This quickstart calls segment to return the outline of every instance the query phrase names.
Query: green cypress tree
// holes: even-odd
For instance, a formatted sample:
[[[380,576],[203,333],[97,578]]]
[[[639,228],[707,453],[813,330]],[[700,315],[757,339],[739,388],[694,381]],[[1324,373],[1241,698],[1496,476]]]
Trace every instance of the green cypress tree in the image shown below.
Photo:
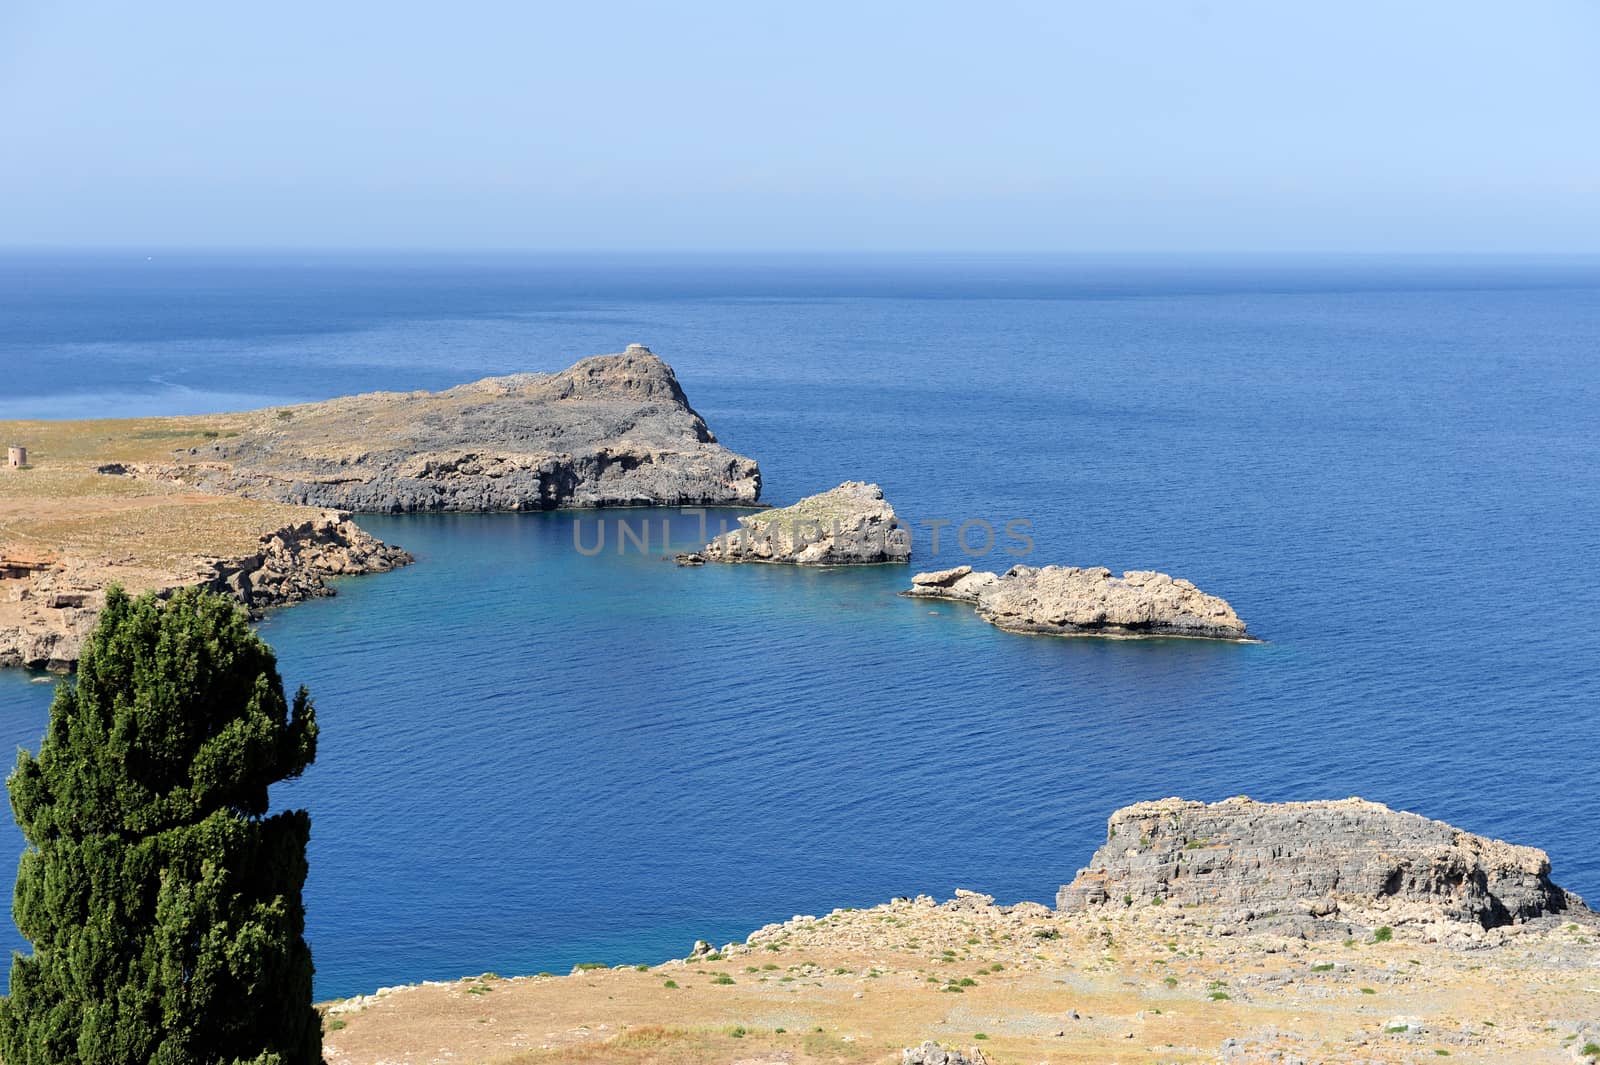
[[[302,892],[310,821],[304,810],[269,815],[268,785],[299,774],[314,758],[318,729],[304,688],[287,704],[273,654],[231,600],[188,590],[165,601],[113,591],[81,657],[76,684],[59,685],[39,755],[21,751],[9,784],[12,807],[29,845],[20,860],[13,915],[35,952],[14,955],[9,996],[0,1000],[0,1057],[6,1065],[219,1065],[310,1065],[321,1061],[321,1020],[312,1003],[312,958],[303,936]]]

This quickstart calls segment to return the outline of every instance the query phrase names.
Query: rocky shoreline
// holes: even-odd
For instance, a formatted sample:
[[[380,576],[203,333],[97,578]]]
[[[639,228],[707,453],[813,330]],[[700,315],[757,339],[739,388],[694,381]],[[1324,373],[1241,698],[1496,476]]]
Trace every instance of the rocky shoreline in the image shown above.
[[[977,571],[967,566],[916,574],[905,597],[941,599],[973,604],[982,619],[1004,630],[1017,633],[1124,638],[1181,637],[1243,642],[1254,640],[1226,600],[1203,593],[1191,582],[1153,571],[1127,571],[1117,578],[1106,568],[1015,565],[1003,574]]]
[[[335,594],[328,578],[385,572],[414,561],[410,553],[368,535],[344,512],[326,512],[316,517],[288,525],[261,536],[257,551],[241,556],[197,560],[197,571],[191,579],[178,579],[149,588],[160,595],[195,586],[232,596],[256,617],[265,609]],[[100,571],[70,563],[39,568],[21,577],[0,581],[9,615],[0,626],[0,667],[19,667],[64,672],[76,665],[82,644],[103,608],[107,586]]]
[[[327,1005],[329,1058],[350,1065],[468,1060],[638,1065],[666,1060],[774,1065],[1019,1062],[1197,1065],[1397,1065],[1442,1057],[1477,1063],[1585,1063],[1600,1055],[1600,1020],[1591,1012],[1600,983],[1600,916],[1552,883],[1545,855],[1362,800],[1269,804],[1240,798],[1209,804],[1173,799],[1134,804],[1110,815],[1107,843],[1060,893],[1056,910],[1033,901],[999,906],[991,896],[960,889],[945,903],[925,895],[767,924],[737,943],[696,945],[685,957],[656,964],[579,965],[570,976],[480,977],[392,988]]]

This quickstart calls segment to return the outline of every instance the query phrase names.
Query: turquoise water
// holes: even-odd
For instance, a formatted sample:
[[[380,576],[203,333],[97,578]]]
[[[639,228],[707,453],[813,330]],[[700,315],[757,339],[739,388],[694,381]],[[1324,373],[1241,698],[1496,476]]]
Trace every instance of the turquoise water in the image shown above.
[[[1013,260],[364,261],[235,258],[170,262],[0,259],[0,417],[174,411],[388,388],[437,387],[489,373],[548,368],[640,340],[673,362],[691,399],[725,443],[762,461],[769,500],[781,503],[852,477],[878,481],[916,530],[919,568],[970,561],[948,538],[934,558],[925,521],[1030,521],[1035,560],[1169,570],[1229,599],[1267,643],[1057,641],[1000,634],[957,606],[900,600],[903,569],[679,568],[662,559],[660,512],[364,518],[363,525],[417,554],[416,567],[341,583],[339,597],[276,613],[263,623],[288,683],[312,687],[325,733],[318,764],[278,795],[314,814],[307,920],[324,996],[470,972],[562,970],[579,961],[652,961],[792,915],[959,887],[1046,901],[1099,844],[1111,808],[1160,795],[1281,799],[1361,795],[1551,851],[1560,883],[1600,897],[1600,857],[1593,852],[1600,528],[1600,263],[1579,262]],[[38,742],[50,690],[0,673],[0,727],[15,745]],[[652,523],[652,551],[617,553],[615,520]],[[608,549],[593,557],[574,550],[574,521],[590,547],[604,519]],[[676,516],[674,547],[694,541],[696,519]],[[1004,538],[980,565],[1009,566]]]

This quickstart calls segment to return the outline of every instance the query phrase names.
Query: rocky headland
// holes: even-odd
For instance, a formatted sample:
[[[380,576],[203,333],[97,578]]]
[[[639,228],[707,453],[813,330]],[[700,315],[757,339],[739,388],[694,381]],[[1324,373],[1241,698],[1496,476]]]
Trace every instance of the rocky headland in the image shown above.
[[[29,447],[25,468],[0,467],[0,665],[69,670],[113,582],[135,594],[199,585],[230,593],[252,611],[333,593],[329,577],[379,572],[411,560],[404,551],[372,538],[349,519],[349,511],[516,510],[659,504],[751,504],[760,496],[757,464],[722,447],[688,402],[670,366],[640,345],[621,353],[586,359],[559,373],[492,378],[438,393],[376,393],[296,406],[192,417],[0,423],[0,435]]]
[[[720,948],[703,942],[681,959],[652,964],[581,965],[568,976],[482,977],[394,988],[328,1005],[327,1057],[344,1065],[446,1062],[777,1065],[961,1065],[1199,1065],[1406,1065],[1445,1058],[1477,1064],[1575,1065],[1600,1056],[1600,918],[1550,882],[1542,852],[1489,840],[1413,815],[1362,802],[1262,804],[1240,799],[1209,805],[1172,799],[1126,807],[1110,817],[1112,838],[1052,909],[1033,901],[999,906],[991,896],[960,890],[942,904],[927,895],[772,923]],[[1275,911],[1313,917],[1321,924],[1262,921],[1255,916]],[[1183,855],[1196,856],[1182,875],[1170,871]]]
[[[1064,636],[1137,637],[1184,637],[1239,641],[1251,640],[1245,624],[1224,599],[1203,593],[1191,582],[1153,571],[1125,571],[1119,578],[1105,568],[1015,565],[1001,575],[964,566],[916,574],[906,597],[943,599],[973,604],[982,619],[1006,631]]]
[[[739,527],[715,537],[699,551],[679,556],[679,563],[689,565],[705,562],[746,563],[751,562],[819,566],[865,565],[909,562],[912,547],[910,531],[902,525],[878,485],[849,480],[828,491],[801,499],[796,504],[739,517]]]
[[[375,393],[262,411],[239,431],[178,453],[173,461],[133,471],[136,475],[161,477],[210,491],[287,503],[360,512],[507,511],[654,505],[749,505],[760,498],[760,474],[756,462],[723,447],[687,399],[670,365],[637,343],[621,353],[587,358],[560,372],[489,378],[442,392]]]

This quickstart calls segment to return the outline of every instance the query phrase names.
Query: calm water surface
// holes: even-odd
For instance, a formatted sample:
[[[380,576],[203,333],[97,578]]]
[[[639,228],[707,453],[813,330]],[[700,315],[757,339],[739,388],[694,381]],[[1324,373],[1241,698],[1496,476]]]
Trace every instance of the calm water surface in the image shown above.
[[[727,445],[761,460],[770,501],[782,503],[853,477],[877,481],[911,520],[1030,520],[1036,561],[1167,569],[1227,598],[1268,642],[1257,646],[1052,640],[1000,634],[960,607],[899,600],[904,570],[680,569],[662,560],[661,519],[671,517],[675,547],[694,540],[693,517],[641,510],[608,516],[652,525],[652,551],[587,555],[573,550],[574,521],[594,544],[594,515],[367,517],[364,526],[416,553],[416,567],[341,584],[339,597],[274,614],[263,625],[288,683],[311,686],[324,729],[320,758],[277,795],[314,813],[307,919],[324,997],[471,972],[561,971],[580,961],[654,961],[797,914],[962,886],[1042,902],[1089,857],[1114,806],[1167,795],[1288,799],[1364,796],[1550,851],[1561,884],[1600,897],[1593,748],[1600,686],[1600,264],[1592,261],[852,260],[353,259],[233,256],[208,258],[0,258],[0,418],[199,411],[384,388],[440,387],[487,374],[546,369],[642,340],[673,363],[691,399]],[[0,672],[0,729],[14,746],[38,743],[51,686]],[[969,561],[946,538],[937,557],[919,528],[920,567]],[[8,822],[0,852],[22,849]]]

